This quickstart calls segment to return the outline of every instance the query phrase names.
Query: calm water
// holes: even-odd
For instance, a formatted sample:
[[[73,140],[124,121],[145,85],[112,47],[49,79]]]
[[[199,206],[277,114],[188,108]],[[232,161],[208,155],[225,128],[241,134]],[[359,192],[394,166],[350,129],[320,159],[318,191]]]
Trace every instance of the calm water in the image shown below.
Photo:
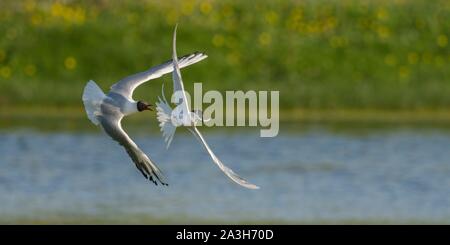
[[[205,137],[220,158],[242,176],[261,187],[259,191],[246,190],[233,183],[215,166],[195,139],[187,133],[176,135],[169,152],[165,150],[160,134],[132,132],[132,136],[143,149],[157,162],[168,178],[170,187],[155,186],[142,177],[121,147],[101,133],[44,133],[22,130],[0,132],[0,223],[343,223],[450,223],[450,131],[402,129],[368,132],[362,134],[334,133],[327,130],[314,129],[282,134],[276,138],[265,139],[259,138],[256,132],[206,131]]]

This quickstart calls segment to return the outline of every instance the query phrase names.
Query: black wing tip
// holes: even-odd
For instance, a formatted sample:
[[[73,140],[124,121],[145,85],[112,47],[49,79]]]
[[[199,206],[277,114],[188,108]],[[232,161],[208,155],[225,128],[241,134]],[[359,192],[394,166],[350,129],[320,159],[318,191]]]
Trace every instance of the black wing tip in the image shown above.
[[[168,183],[163,182],[157,175],[155,175],[156,179],[152,178],[154,177],[150,175],[150,176],[147,177],[147,179],[154,183],[157,187],[158,185],[158,180],[159,182],[162,186],[168,186]]]
[[[203,52],[197,51],[194,52],[189,54],[187,54],[182,56],[178,58],[179,60],[187,58],[191,59],[198,56],[207,56],[207,54]]]
[[[163,186],[168,186],[168,184],[161,180],[161,179],[156,173],[155,176],[158,180]]]
[[[145,173],[142,169],[138,168],[140,172],[141,172],[145,179],[146,179],[152,182],[157,186],[158,186],[158,182],[153,178],[153,176],[146,173]],[[155,175],[158,180],[161,184],[161,185],[166,186],[168,186],[168,183],[163,182],[159,177]]]
[[[168,186],[168,183],[166,183],[162,181],[157,177],[158,180],[157,182],[152,176],[148,176],[148,177],[145,178],[147,179],[157,186],[158,186],[158,182],[159,180],[159,183],[163,186]]]
[[[194,54],[195,56],[199,55],[208,57],[206,56],[208,56],[205,52],[195,51]]]
[[[208,55],[206,53],[198,51],[194,51],[196,52],[191,53],[178,57],[178,62],[182,61],[182,60],[187,58],[191,59],[198,56],[203,56],[208,57]],[[172,63],[173,61],[173,59],[170,59],[163,63]],[[188,58],[191,56],[192,56],[192,58]]]

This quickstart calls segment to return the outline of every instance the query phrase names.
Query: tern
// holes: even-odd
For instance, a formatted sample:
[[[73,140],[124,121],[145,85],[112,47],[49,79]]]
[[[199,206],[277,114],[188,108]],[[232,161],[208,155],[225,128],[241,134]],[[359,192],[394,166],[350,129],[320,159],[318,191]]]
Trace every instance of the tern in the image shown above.
[[[173,63],[171,60],[162,64],[149,69],[149,70],[126,77],[111,86],[109,93],[105,94],[95,82],[90,80],[85,87],[83,93],[82,98],[87,116],[92,123],[101,127],[106,134],[123,146],[130,157],[144,177],[157,185],[159,181],[163,185],[167,185],[161,171],[156,165],[137,145],[127,134],[122,128],[121,121],[124,117],[138,112],[142,112],[146,110],[152,110],[151,104],[140,100],[136,101],[132,98],[133,92],[138,86],[150,80],[158,78],[165,74],[173,72]],[[179,67],[185,67],[191,65],[200,61],[208,57],[204,53],[197,52],[184,56],[180,58]]]
[[[176,25],[173,36],[173,55],[172,59],[173,63],[173,70],[172,74],[174,95],[178,94],[180,98],[179,99],[176,107],[172,110],[164,95],[164,86],[162,89],[162,100],[159,96],[159,102],[156,102],[157,114],[157,118],[160,123],[161,130],[167,147],[168,148],[174,136],[177,127],[182,126],[186,127],[202,144],[207,151],[214,162],[230,179],[240,185],[250,189],[259,189],[259,187],[250,183],[238,175],[228,167],[224,165],[214,153],[206,142],[204,138],[196,126],[204,120],[201,111],[190,111],[189,108],[186,94],[180,71],[181,61],[178,61],[176,51],[176,37],[177,27]]]

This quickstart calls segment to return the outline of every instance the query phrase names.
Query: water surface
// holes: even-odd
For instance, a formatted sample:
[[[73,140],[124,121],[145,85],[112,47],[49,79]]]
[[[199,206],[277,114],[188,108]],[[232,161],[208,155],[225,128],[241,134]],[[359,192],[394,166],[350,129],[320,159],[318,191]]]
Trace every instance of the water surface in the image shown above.
[[[244,189],[230,181],[213,163],[203,149],[190,134],[178,132],[168,152],[159,134],[144,132],[131,132],[132,136],[142,148],[162,169],[169,181],[169,187],[155,186],[143,178],[122,148],[100,132],[38,132],[31,130],[0,131],[0,223],[173,223],[177,224],[202,223],[424,223],[450,223],[450,132],[443,130],[400,129],[359,133],[338,133],[324,129],[317,128],[307,130],[282,132],[277,138],[259,138],[255,131],[206,130],[205,137],[213,149],[224,162],[242,176],[262,187],[258,191]]]

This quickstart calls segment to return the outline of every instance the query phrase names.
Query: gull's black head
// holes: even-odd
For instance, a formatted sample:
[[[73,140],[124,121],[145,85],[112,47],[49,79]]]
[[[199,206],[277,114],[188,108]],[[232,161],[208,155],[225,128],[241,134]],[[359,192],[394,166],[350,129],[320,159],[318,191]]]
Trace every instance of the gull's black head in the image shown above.
[[[146,102],[140,101],[138,101],[137,104],[137,108],[139,112],[146,110],[154,110],[151,107],[152,105]]]

